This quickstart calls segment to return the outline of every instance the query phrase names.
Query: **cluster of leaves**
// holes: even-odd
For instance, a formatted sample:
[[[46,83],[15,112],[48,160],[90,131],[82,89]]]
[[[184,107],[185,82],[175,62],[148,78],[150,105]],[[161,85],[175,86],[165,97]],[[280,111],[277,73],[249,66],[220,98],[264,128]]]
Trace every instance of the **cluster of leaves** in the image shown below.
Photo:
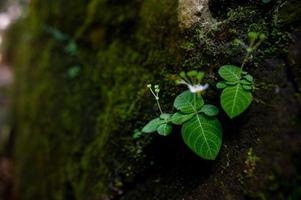
[[[248,32],[249,45],[246,45],[243,41],[236,39],[236,43],[246,47],[247,54],[241,66],[240,67],[233,65],[225,65],[221,67],[218,72],[223,81],[217,83],[216,86],[219,89],[224,89],[220,97],[221,105],[223,109],[231,119],[238,116],[247,109],[250,105],[253,99],[252,92],[254,88],[254,80],[252,76],[247,72],[243,70],[243,68],[253,52],[255,51],[266,37],[264,34],[255,32]]]
[[[241,70],[239,67],[232,65],[225,65],[220,68],[218,72],[220,76],[225,80],[217,83],[216,87],[219,89],[223,89],[221,96],[221,105],[224,110],[231,119],[239,115],[243,112],[248,108],[252,101],[252,91],[254,87],[253,78],[251,75],[246,72]]]
[[[199,156],[205,159],[214,160],[217,156],[220,150],[222,142],[222,127],[220,122],[216,117],[220,111],[216,106],[209,104],[205,104],[201,94],[208,88],[208,84],[202,85],[200,83],[204,77],[204,73],[193,70],[186,73],[181,71],[177,84],[183,84],[187,86],[189,90],[182,93],[176,97],[173,105],[176,110],[175,114],[163,113],[159,101],[159,85],[155,86],[154,92],[151,85],[148,85],[157,102],[158,107],[161,113],[159,117],[152,120],[140,131],[135,130],[134,138],[139,138],[142,133],[147,133],[158,132],[159,135],[168,136],[172,131],[172,125],[178,125],[182,126],[181,131],[182,137],[186,145]],[[237,39],[236,42],[246,47],[247,54],[241,66],[227,65],[220,67],[218,73],[223,80],[217,83],[216,87],[223,90],[220,97],[221,106],[225,112],[231,119],[238,116],[249,107],[253,99],[252,92],[254,88],[254,79],[248,72],[243,70],[244,65],[247,63],[252,53],[261,43],[265,39],[265,35],[251,31],[248,35],[250,45],[246,45],[244,42]]]
[[[190,149],[200,156],[206,159],[213,160],[215,159],[220,149],[222,141],[222,131],[221,124],[215,116],[217,115],[219,111],[217,107],[213,105],[208,104],[204,104],[204,100],[200,95],[193,93],[189,91],[185,91],[176,97],[174,102],[174,106],[177,110],[177,112],[173,114],[169,114],[165,113],[161,114],[159,118],[156,118],[150,121],[142,130],[142,132],[149,133],[157,131],[159,135],[165,136],[169,135],[172,131],[172,124],[178,125],[182,125],[182,130],[181,130],[183,139]]]

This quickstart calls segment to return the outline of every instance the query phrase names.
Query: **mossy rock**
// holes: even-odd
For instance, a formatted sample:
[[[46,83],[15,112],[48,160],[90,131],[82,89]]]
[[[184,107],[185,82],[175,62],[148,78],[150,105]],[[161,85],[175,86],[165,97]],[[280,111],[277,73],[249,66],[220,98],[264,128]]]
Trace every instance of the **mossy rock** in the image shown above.
[[[222,23],[209,30],[203,30],[201,24],[195,24],[190,30],[179,31],[177,17],[177,2],[166,0],[124,0],[120,1],[98,0],[53,1],[31,0],[28,15],[13,25],[7,35],[6,58],[13,66],[16,77],[13,92],[13,120],[15,140],[15,159],[19,190],[21,199],[65,199],[91,200],[102,199],[212,199],[277,198],[280,194],[293,195],[298,184],[298,180],[291,191],[281,184],[277,184],[280,191],[273,191],[268,184],[300,175],[298,162],[290,162],[300,151],[300,126],[298,121],[300,100],[294,95],[299,92],[290,74],[296,70],[296,66],[287,62],[286,57],[292,42],[290,35],[298,25],[285,20],[277,21],[280,10],[284,9],[283,1],[275,1],[266,6],[260,2],[210,1],[212,16]],[[179,128],[175,128],[170,137],[164,138],[154,135],[148,135],[137,141],[132,139],[132,133],[158,114],[150,95],[145,87],[149,83],[157,83],[161,85],[163,109],[167,112],[173,112],[172,104],[174,97],[183,89],[175,87],[170,77],[180,71],[194,69],[206,71],[214,80],[219,66],[230,63],[239,64],[243,55],[243,49],[231,45],[233,38],[245,39],[247,31],[260,31],[268,34],[268,39],[257,52],[254,59],[246,67],[260,85],[255,94],[256,100],[248,111],[234,121],[229,120],[224,114],[220,115],[224,130],[224,145],[216,161],[205,161],[193,154],[182,141]],[[247,153],[251,146],[259,159],[252,177],[245,176]],[[77,44],[73,54],[67,52],[68,41],[60,41],[44,29],[46,25],[62,33]],[[218,91],[213,88],[206,95],[206,99],[218,105]],[[69,71],[76,66],[79,70],[75,77],[69,75]],[[282,166],[290,166],[291,171],[284,171]],[[285,144],[285,151],[281,152]],[[213,85],[212,79],[208,82]]]

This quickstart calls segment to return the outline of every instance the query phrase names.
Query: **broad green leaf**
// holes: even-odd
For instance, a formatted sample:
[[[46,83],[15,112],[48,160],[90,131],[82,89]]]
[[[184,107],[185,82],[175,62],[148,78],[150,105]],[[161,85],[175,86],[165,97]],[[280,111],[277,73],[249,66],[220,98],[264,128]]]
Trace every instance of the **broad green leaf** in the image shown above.
[[[157,118],[150,121],[150,122],[143,127],[142,132],[149,133],[151,133],[157,131],[157,129],[159,126],[160,125],[165,122],[164,121],[164,120],[159,119],[161,118]]]
[[[189,91],[186,91],[177,96],[174,102],[174,107],[184,113],[196,113],[204,104],[204,102],[201,96],[199,96],[196,94]]]
[[[239,115],[248,108],[252,101],[252,94],[250,91],[246,91],[240,84],[235,85],[237,86],[230,86],[224,89],[221,95],[221,103],[222,107],[227,114],[230,118],[233,118]]]
[[[222,128],[220,122],[216,118],[212,117],[205,116],[204,114],[197,114],[190,120],[183,124],[182,129],[182,136],[184,141],[189,148],[202,158],[210,160],[214,160],[218,154],[222,143]]]
[[[239,81],[241,77],[240,78],[241,74],[241,69],[239,67],[232,65],[225,65],[220,68],[218,72],[221,77],[227,81],[232,82]]]
[[[243,77],[248,81],[251,82],[253,81],[253,77],[251,75],[247,75]]]
[[[164,113],[160,115],[160,119],[167,120],[169,120],[170,119],[172,115],[170,114]]]
[[[200,112],[202,112],[209,116],[215,116],[219,113],[219,109],[215,106],[210,104],[208,104],[204,105],[201,109]]]
[[[180,112],[176,112],[172,117],[171,119],[172,123],[177,125],[181,125],[185,122],[192,118],[195,114],[196,113],[189,114],[185,114]]]
[[[165,136],[166,136],[170,134],[172,130],[172,126],[169,124],[165,123],[160,125],[159,126],[157,130],[160,135]]]

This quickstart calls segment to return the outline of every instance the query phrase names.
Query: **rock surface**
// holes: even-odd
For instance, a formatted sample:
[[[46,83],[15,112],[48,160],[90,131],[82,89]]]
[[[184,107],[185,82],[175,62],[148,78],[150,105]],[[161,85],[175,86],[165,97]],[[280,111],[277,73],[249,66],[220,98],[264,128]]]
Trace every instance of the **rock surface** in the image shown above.
[[[300,82],[298,66],[299,45],[300,35],[294,31],[301,26],[296,18],[300,13],[294,1],[275,1],[265,4],[260,1],[230,1],[226,0],[196,1],[145,0],[125,0],[121,1],[103,0],[93,0],[55,1],[31,0],[27,17],[17,22],[7,34],[6,57],[14,67],[15,75],[13,113],[14,153],[17,182],[21,200],[41,199],[46,200],[60,199],[95,200],[104,199],[140,200],[253,199],[300,199],[300,175],[301,165],[299,157],[301,151],[300,118]],[[234,120],[230,120],[223,112],[219,116],[223,126],[223,146],[216,161],[206,161],[196,156],[183,144],[179,127],[168,137],[148,135],[138,140],[132,140],[133,129],[140,128],[149,120],[158,114],[153,101],[145,86],[149,83],[157,83],[161,85],[163,110],[173,113],[172,102],[175,96],[184,89],[175,86],[170,76],[191,69],[206,71],[210,86],[205,98],[214,104],[219,105],[219,91],[214,88],[218,68],[225,64],[241,64],[246,51],[241,47],[233,46],[232,41],[236,38],[246,41],[247,31],[264,32],[268,37],[245,68],[254,76],[257,87],[252,105],[245,113]],[[207,28],[215,21],[211,16],[223,22],[214,28]],[[256,162],[249,164],[252,156],[257,157]],[[290,12],[289,19],[284,13]]]

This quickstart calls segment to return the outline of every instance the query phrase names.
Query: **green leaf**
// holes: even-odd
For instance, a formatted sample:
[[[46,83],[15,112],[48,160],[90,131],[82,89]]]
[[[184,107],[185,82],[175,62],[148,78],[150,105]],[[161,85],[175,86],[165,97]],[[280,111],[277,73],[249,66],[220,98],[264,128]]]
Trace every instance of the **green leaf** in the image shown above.
[[[220,68],[218,72],[221,77],[227,81],[232,82],[239,81],[241,77],[240,78],[241,73],[241,69],[239,67],[232,65],[225,65]]]
[[[177,125],[181,125],[185,122],[191,119],[195,114],[196,113],[188,114],[184,114],[180,112],[176,112],[172,117],[171,119],[172,123]]]
[[[164,113],[160,115],[160,119],[167,120],[169,120],[170,119],[172,115],[170,114]]]
[[[244,90],[240,84],[235,85],[237,86],[230,86],[224,89],[221,95],[221,103],[222,107],[227,114],[230,118],[233,118],[239,115],[248,108],[252,101],[252,93],[249,91]]]
[[[219,109],[215,106],[210,104],[208,104],[204,105],[201,109],[200,112],[202,112],[209,116],[215,116],[219,113]]]
[[[202,114],[198,114],[190,120],[185,123],[182,127],[182,136],[184,141],[189,148],[202,158],[210,160],[214,160],[219,153],[222,142],[222,128],[220,123],[217,119],[213,117],[209,117]]]
[[[217,88],[219,89],[223,89],[228,86],[223,82],[218,82],[216,85]]]
[[[235,85],[239,82],[237,81],[233,81],[231,82],[229,81],[224,82],[228,85]]]
[[[174,102],[174,107],[184,113],[196,113],[204,104],[204,102],[201,96],[199,96],[196,94],[189,91],[186,91],[177,96]]]
[[[159,119],[161,118],[157,118],[150,121],[150,122],[143,127],[142,132],[149,133],[151,133],[157,131],[157,129],[159,126],[160,125],[165,122],[164,121],[164,120]]]
[[[140,130],[136,129],[135,128],[134,133],[132,136],[133,139],[138,139],[142,136],[142,132]]]
[[[197,73],[196,79],[200,82],[201,82],[205,75],[205,73],[203,72],[198,72],[198,75]]]
[[[170,134],[172,130],[172,126],[169,124],[165,123],[160,125],[159,126],[157,130],[160,135],[165,136],[166,136]]]
[[[250,82],[253,82],[253,77],[251,75],[247,75],[243,77],[245,78],[245,79]]]
[[[248,90],[252,90],[253,89],[252,86],[248,85],[242,85],[243,89]]]
[[[197,76],[198,72],[196,70],[192,70],[188,72],[187,73],[188,78],[189,77],[193,77]]]
[[[240,83],[244,85],[252,85],[252,82],[250,82],[246,80],[241,80]]]

